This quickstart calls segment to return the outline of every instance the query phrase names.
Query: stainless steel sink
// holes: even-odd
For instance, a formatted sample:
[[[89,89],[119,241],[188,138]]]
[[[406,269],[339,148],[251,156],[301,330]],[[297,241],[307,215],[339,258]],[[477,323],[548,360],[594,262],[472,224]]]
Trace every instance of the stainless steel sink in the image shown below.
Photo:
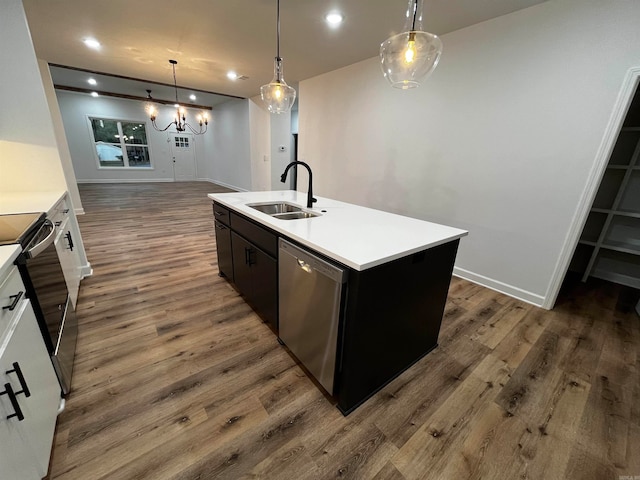
[[[293,212],[301,212],[302,208],[288,203],[282,202],[276,203],[264,203],[248,204],[246,205],[266,214],[270,215],[286,213]]]
[[[260,203],[246,204],[250,207],[278,219],[285,220],[289,220],[309,218],[320,216],[320,214],[304,210],[299,206],[285,202],[274,202],[272,203]]]
[[[293,212],[274,214],[270,215],[274,218],[285,220],[290,220],[316,217],[321,215],[315,213],[303,211],[296,211],[298,212]]]

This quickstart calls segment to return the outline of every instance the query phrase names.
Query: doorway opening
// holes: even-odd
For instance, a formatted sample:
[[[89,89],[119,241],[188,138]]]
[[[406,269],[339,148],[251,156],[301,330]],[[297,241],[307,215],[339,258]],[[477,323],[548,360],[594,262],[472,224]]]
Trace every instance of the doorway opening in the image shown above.
[[[558,272],[550,288],[555,288],[547,298],[544,307],[552,308],[563,283],[575,282],[578,277],[583,283],[592,277],[616,283],[640,292],[640,87],[640,67],[628,71],[598,154],[598,160],[591,173],[589,183],[583,195],[585,199],[572,227],[573,247],[569,250],[571,239],[566,242],[561,263],[565,270]]]

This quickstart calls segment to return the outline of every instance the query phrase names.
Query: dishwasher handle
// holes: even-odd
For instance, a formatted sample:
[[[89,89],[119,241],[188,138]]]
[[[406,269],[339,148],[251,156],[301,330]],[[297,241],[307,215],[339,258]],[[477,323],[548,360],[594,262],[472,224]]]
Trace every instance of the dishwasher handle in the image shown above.
[[[296,260],[299,267],[304,271],[308,273],[312,273],[313,269],[310,265],[310,264],[305,262],[302,260],[297,258]]]
[[[347,282],[347,270],[337,265],[328,262],[307,251],[300,248],[281,238],[279,240],[279,251],[280,255],[287,255],[294,258],[298,266],[303,270],[308,273],[316,272],[328,277],[337,282],[343,284]]]

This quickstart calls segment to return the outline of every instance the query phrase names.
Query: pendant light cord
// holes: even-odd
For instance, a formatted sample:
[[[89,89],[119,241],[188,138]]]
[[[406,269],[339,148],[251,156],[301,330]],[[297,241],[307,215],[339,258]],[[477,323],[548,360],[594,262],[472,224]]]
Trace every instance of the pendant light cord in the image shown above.
[[[280,58],[280,7],[279,9],[280,0],[277,0],[277,58]]]
[[[175,94],[176,104],[178,104],[177,82],[176,77],[175,70],[175,66],[177,62],[173,62],[169,61],[172,63],[173,72],[174,86]]]
[[[416,0],[414,1],[413,10],[413,14],[412,31],[415,31],[416,18],[417,14],[417,6],[418,0]]]

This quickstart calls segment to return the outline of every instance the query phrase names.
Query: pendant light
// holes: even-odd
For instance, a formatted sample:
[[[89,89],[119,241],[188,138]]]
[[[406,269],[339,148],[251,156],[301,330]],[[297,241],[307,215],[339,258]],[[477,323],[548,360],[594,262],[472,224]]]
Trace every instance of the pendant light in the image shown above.
[[[280,0],[277,0],[277,50],[274,65],[274,77],[270,83],[262,86],[260,90],[262,100],[266,105],[269,112],[279,114],[289,112],[296,98],[296,93],[295,89],[287,84],[284,79],[282,58],[280,56],[280,10],[279,6]]]
[[[158,127],[156,123],[158,112],[152,103],[151,90],[146,90],[148,102],[147,109],[152,125],[154,129],[161,132],[167,131],[173,124],[177,132],[185,132],[188,128],[194,135],[199,135],[203,134],[207,131],[208,121],[208,114],[204,112],[197,116],[196,120],[200,128],[197,129],[187,122],[186,113],[186,109],[178,104],[178,94],[175,67],[178,62],[175,60],[169,60],[169,63],[172,65],[175,96],[175,105],[176,110],[173,121],[163,128]]]
[[[436,68],[442,52],[442,43],[438,36],[422,31],[423,25],[423,0],[409,0],[406,15],[406,22],[402,33],[392,36],[382,43],[380,49],[381,66],[385,77],[394,88],[407,89],[418,87],[422,81]]]

